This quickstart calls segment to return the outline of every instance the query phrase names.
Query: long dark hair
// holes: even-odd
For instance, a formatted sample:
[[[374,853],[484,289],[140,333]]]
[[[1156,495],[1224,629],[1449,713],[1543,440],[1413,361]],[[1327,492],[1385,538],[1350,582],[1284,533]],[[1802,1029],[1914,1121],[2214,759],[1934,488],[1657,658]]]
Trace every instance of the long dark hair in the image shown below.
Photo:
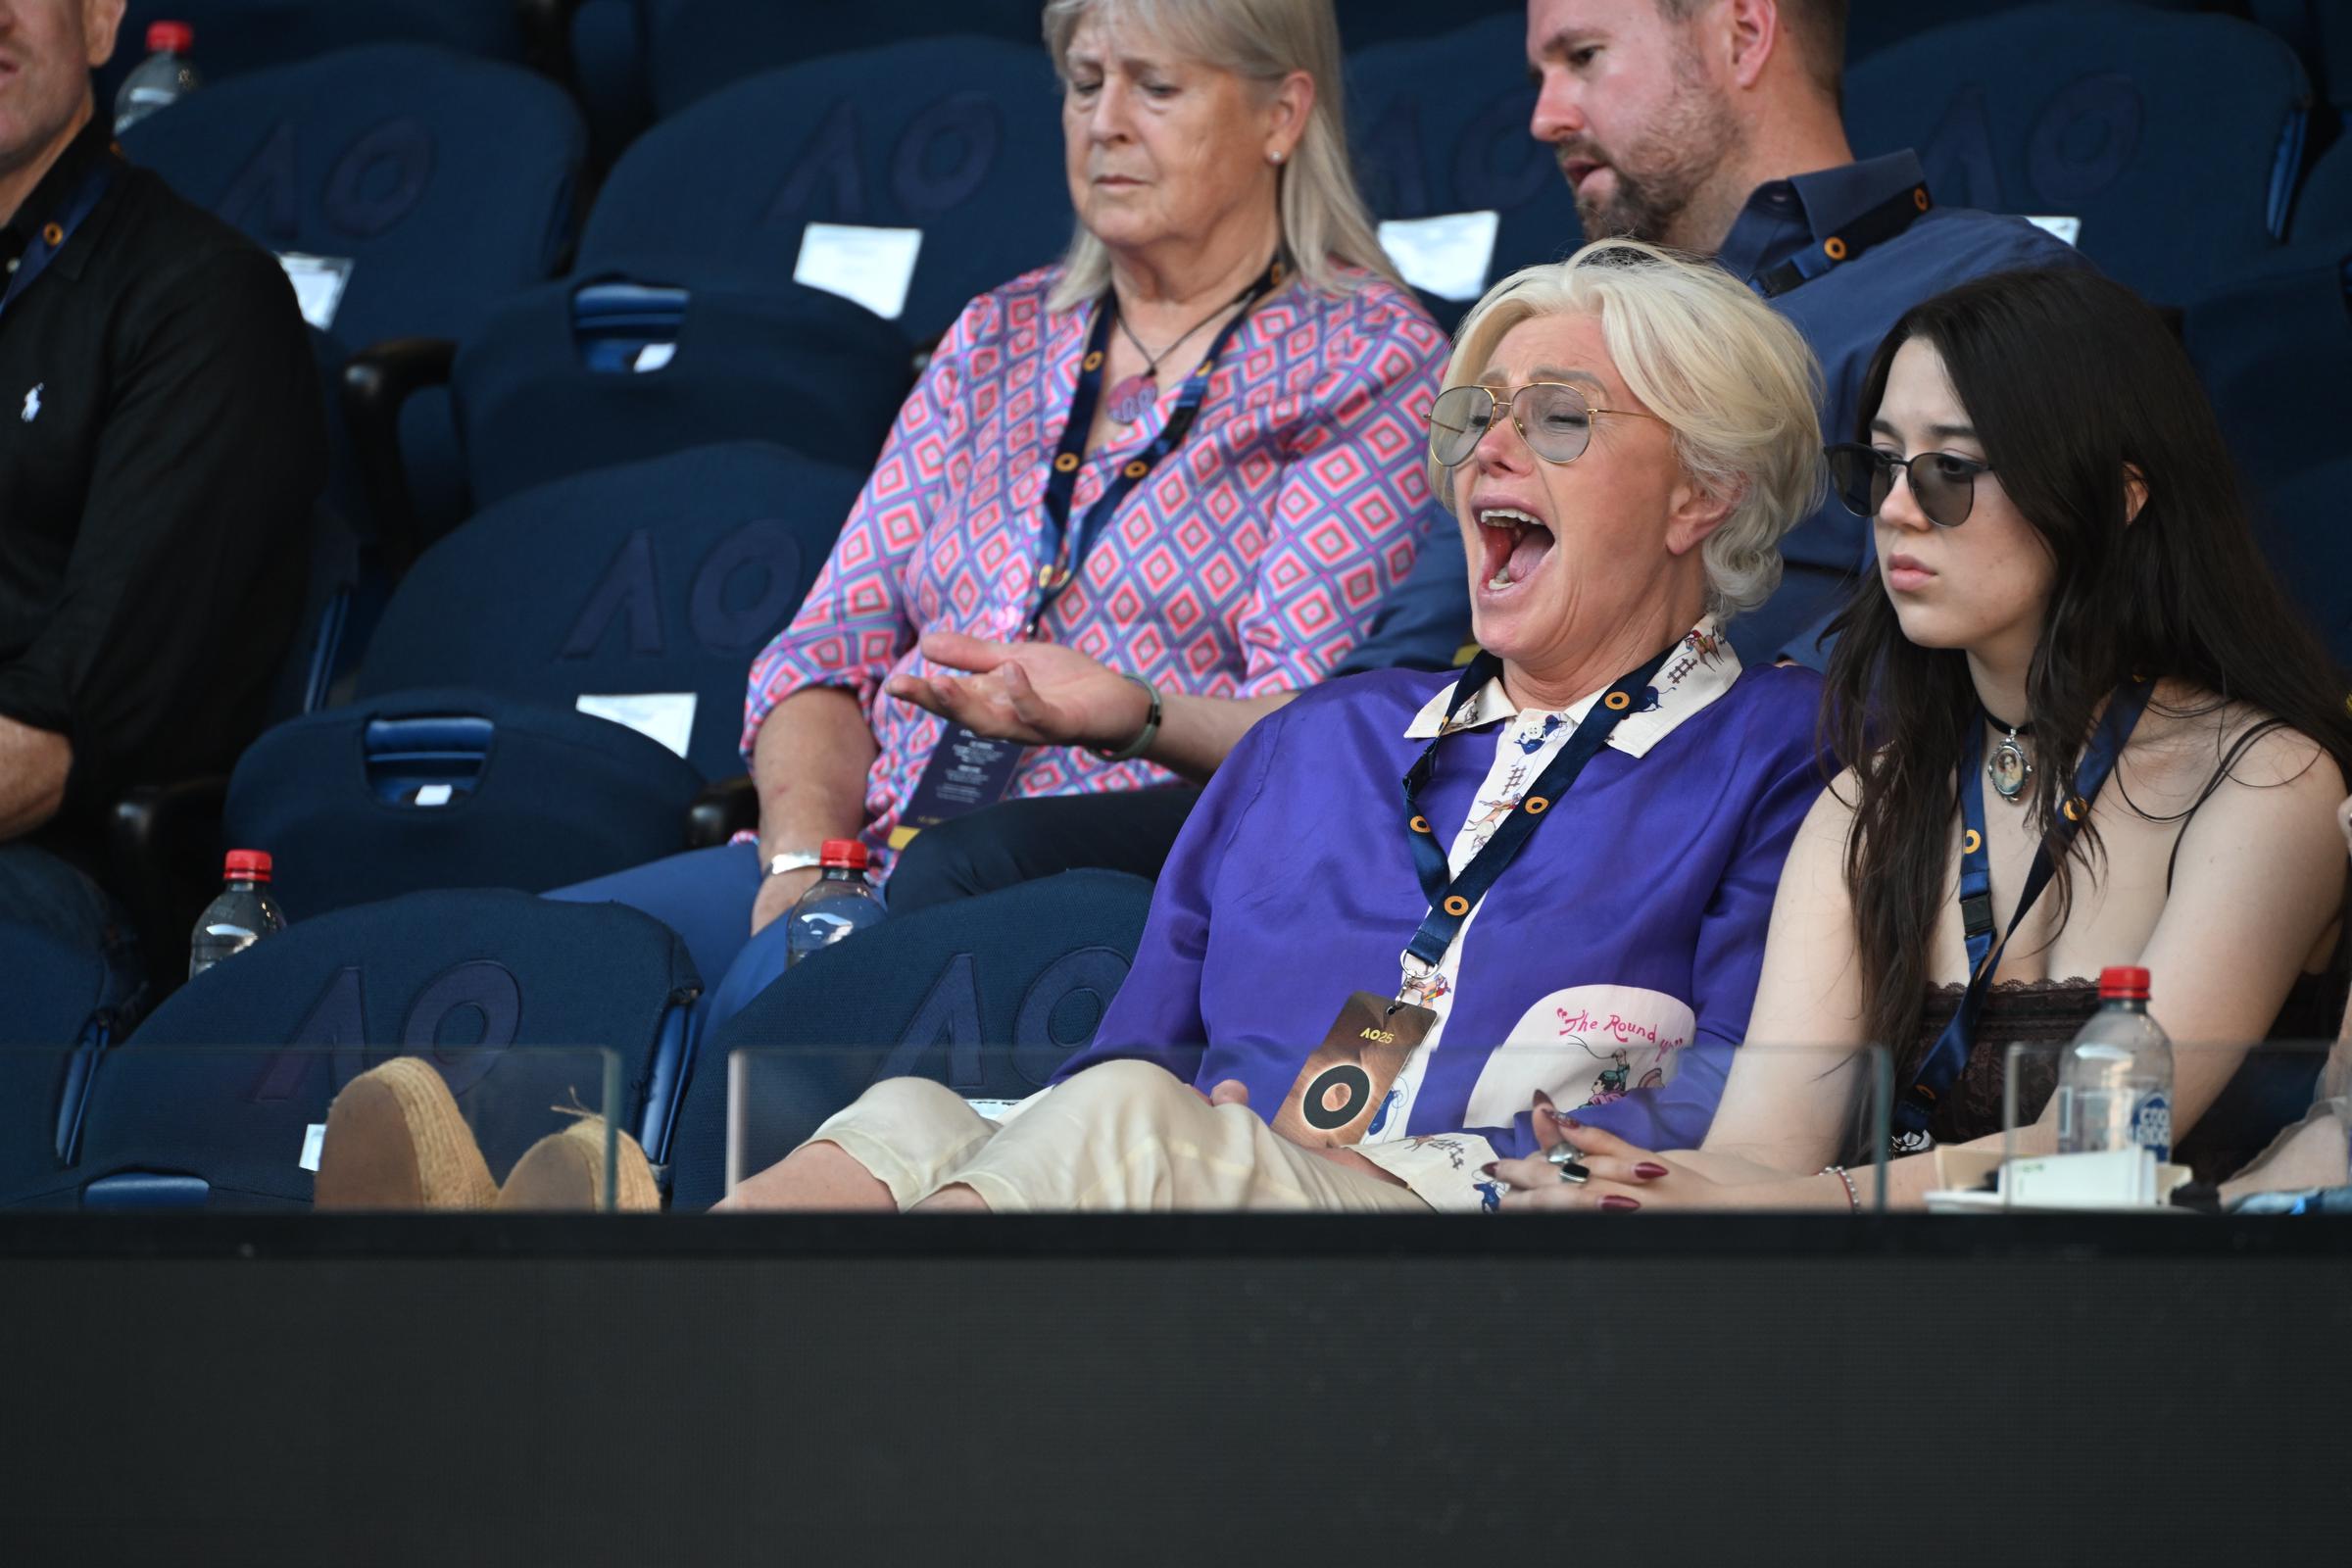
[[[1900,319],[1876,351],[1860,397],[1856,438],[1867,443],[1896,351],[1915,336],[1934,345],[2004,491],[2053,554],[2056,575],[2026,684],[2035,755],[2028,818],[2054,848],[2053,828],[2101,701],[2133,676],[2171,679],[2212,695],[2200,713],[2240,702],[2264,715],[2236,739],[2203,793],[2216,789],[2247,746],[2266,730],[2288,726],[2310,737],[2352,775],[2352,729],[2339,671],[2278,587],[2255,544],[2223,435],[2186,356],[2159,316],[2127,288],[2082,270],[2032,270],[1985,276],[1920,303]],[[1920,1029],[1934,933],[1950,890],[1948,858],[1963,744],[1981,712],[1963,651],[1924,649],[1905,639],[1888,597],[1873,572],[1838,617],[1823,716],[1824,741],[1857,767],[1859,794],[1844,867],[1861,958],[1864,1020],[1872,1037],[1904,1055]],[[2071,850],[2095,876],[2103,858],[2096,831],[2085,822]],[[2144,477],[2146,502],[2127,526],[2127,467]],[[2062,923],[2071,900],[2067,858],[2048,891]]]

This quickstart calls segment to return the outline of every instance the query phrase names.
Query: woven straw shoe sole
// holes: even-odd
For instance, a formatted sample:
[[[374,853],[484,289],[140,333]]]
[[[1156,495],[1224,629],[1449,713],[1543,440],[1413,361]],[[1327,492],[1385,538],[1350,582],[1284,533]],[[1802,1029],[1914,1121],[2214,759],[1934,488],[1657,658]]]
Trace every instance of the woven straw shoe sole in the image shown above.
[[[329,1111],[315,1187],[315,1205],[321,1209],[479,1209],[491,1207],[500,1196],[464,1116],[440,1074],[418,1058],[400,1056],[361,1074],[337,1096]]]
[[[637,1141],[625,1132],[614,1132],[612,1201],[607,1202],[606,1121],[590,1115],[533,1145],[517,1161],[498,1194],[497,1206],[503,1209],[656,1211],[662,1206],[659,1188],[648,1160]]]

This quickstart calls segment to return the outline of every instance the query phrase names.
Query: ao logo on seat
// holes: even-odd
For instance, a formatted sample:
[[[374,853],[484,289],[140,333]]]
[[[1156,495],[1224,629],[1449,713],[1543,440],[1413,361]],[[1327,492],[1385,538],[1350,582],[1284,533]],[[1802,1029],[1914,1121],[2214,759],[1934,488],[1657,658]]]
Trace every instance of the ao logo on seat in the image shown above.
[[[731,531],[710,548],[693,573],[687,599],[688,621],[694,637],[707,653],[723,657],[747,654],[760,647],[781,628],[805,593],[801,546],[789,524],[773,519],[755,519]],[[616,618],[626,620],[627,653],[634,658],[662,658],[668,649],[662,576],[652,529],[639,528],[622,541],[559,651],[561,659],[577,660],[596,657]]]
[[[1011,1068],[1030,1089],[1045,1087],[1068,1056],[1091,1042],[1104,1010],[1129,972],[1130,957],[1113,947],[1092,946],[1066,953],[1039,973],[1023,995],[1012,1029]],[[987,1082],[979,977],[974,954],[955,954],[932,985],[876,1078],[914,1075],[937,1077],[960,1093],[977,1094],[992,1088]],[[942,1047],[948,1054],[944,1073],[924,1067]]]
[[[292,1048],[273,1061],[253,1096],[257,1102],[287,1100],[299,1093],[318,1054],[329,1054],[337,1091],[374,1063],[401,1054],[424,1055],[439,1067],[453,1094],[463,1095],[494,1069],[500,1053],[515,1041],[523,1008],[519,983],[511,968],[488,959],[461,962],[442,970],[417,991],[405,1015],[397,1047],[370,1051],[366,1036],[365,982],[361,965],[344,966],[328,983],[287,1045]]]
[[[1002,112],[995,100],[980,92],[950,94],[918,112],[898,135],[889,160],[889,213],[920,221],[955,210],[977,193],[994,166],[1004,136]],[[867,191],[863,153],[865,134],[855,101],[838,102],[794,160],[767,211],[767,225],[796,227],[810,217],[833,217],[857,223],[883,215]],[[820,193],[830,195],[829,207],[819,201]]]
[[[360,134],[336,157],[319,191],[319,215],[326,228],[346,240],[367,241],[382,237],[409,217],[423,200],[436,164],[435,138],[420,120],[399,116]],[[296,245],[303,238],[304,188],[296,124],[279,123],[229,187],[216,209],[222,219],[266,235],[278,249]]]
[[[1421,104],[1401,98],[1373,120],[1359,147],[1367,194],[1377,211],[1393,216],[1419,217],[1438,213],[1491,210],[1510,213],[1555,190],[1566,200],[1566,188],[1550,150],[1527,134],[1537,93],[1531,87],[1491,100],[1464,124],[1448,147],[1431,146],[1421,130]]]
[[[1957,93],[1922,148],[1922,164],[1939,205],[2073,213],[2122,179],[2139,149],[2146,121],[2145,103],[2137,84],[2123,74],[2103,73],[2081,76],[2055,93],[2033,119],[2021,151],[2026,191],[2004,191],[1984,88],[1971,85]]]

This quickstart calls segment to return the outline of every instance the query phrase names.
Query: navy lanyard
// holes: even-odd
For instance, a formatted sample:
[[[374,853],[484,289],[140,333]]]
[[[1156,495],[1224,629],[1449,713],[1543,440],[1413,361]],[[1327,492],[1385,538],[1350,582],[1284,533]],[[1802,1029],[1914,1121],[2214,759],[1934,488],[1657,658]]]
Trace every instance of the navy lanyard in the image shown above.
[[[1038,576],[1042,597],[1027,621],[1034,628],[1070,583],[1122,502],[1188,437],[1223,352],[1249,317],[1249,306],[1282,283],[1287,271],[1278,259],[1235,301],[1243,308],[1215,338],[1205,358],[1182,387],[1176,405],[1156,439],[1121,466],[1081,521],[1074,539],[1070,531],[1070,511],[1088,438],[1100,401],[1109,335],[1115,318],[1116,302],[1107,295],[1099,306],[1062,437],[1051,466],[1045,498],[1048,554]]]
[[[1973,1051],[1981,1009],[2006,945],[2053,875],[2057,865],[2046,843],[2037,850],[2008,930],[1994,942],[1982,766],[1983,725],[1972,721],[1960,764],[1963,828],[1959,899],[1971,977],[1953,1015],[1921,1065],[1913,1082],[1898,1095],[1892,1109],[1897,1134],[1924,1134],[1931,1117]],[[2073,795],[2064,808],[2056,829],[2062,855],[2090,809],[2150,699],[2152,684],[2142,681],[2118,689],[2078,767]]]
[[[17,269],[0,295],[0,317],[9,309],[57,255],[99,204],[113,177],[114,162],[111,156],[101,161],[78,186],[62,211],[46,222],[20,259]]]
[[[1749,286],[1761,297],[1770,301],[1789,292],[1903,233],[1934,205],[1927,186],[1922,182],[1874,206],[1816,246],[1806,248],[1778,267],[1749,279]]]
[[[1420,797],[1433,772],[1438,750],[1488,682],[1500,674],[1501,662],[1490,653],[1481,652],[1456,681],[1442,729],[1402,780],[1409,840],[1421,885],[1431,906],[1404,954],[1435,968],[1479,901],[1516,858],[1551,807],[1558,803],[1624,718],[1641,708],[1652,678],[1683,640],[1679,638],[1642,665],[1619,679],[1593,704],[1567,742],[1459,876],[1449,877],[1449,860],[1419,805]]]

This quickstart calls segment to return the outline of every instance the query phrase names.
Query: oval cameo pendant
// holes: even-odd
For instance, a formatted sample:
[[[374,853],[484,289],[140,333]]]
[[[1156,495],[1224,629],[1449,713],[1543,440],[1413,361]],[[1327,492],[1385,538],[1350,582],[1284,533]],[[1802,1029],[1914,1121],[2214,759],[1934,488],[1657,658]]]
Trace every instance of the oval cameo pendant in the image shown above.
[[[2033,768],[2013,732],[2002,739],[1985,764],[1985,772],[1995,791],[2005,801],[2015,802],[2020,798],[2032,775]]]
[[[1122,425],[1132,425],[1140,421],[1157,401],[1156,378],[1148,373],[1140,373],[1124,379],[1109,390],[1107,412],[1111,420]]]

